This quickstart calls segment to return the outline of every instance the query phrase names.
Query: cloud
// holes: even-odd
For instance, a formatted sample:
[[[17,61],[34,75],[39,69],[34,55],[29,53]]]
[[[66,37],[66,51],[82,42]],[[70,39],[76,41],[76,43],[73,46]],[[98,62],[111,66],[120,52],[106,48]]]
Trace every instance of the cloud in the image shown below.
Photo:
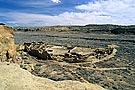
[[[89,11],[99,11],[97,12],[102,11],[110,13],[118,13],[118,11],[122,12],[119,10],[124,10],[125,12],[126,9],[130,9],[135,6],[134,5],[133,3],[135,3],[135,1],[133,0],[101,0],[99,1],[89,2],[88,4],[84,5],[82,5],[76,6],[77,9]]]
[[[12,23],[20,25],[25,25],[23,26],[27,25],[25,26],[29,25],[27,26],[31,25],[29,26],[33,25],[31,26],[35,25],[35,26],[37,25],[42,26],[47,25],[45,26],[58,25],[67,25],[71,24],[78,25],[86,24],[86,20],[82,19],[84,20],[83,23],[81,18],[85,16],[80,13],[71,13],[67,12],[60,14],[56,16],[53,16],[41,14],[37,14],[21,13],[15,12],[11,12],[9,13],[5,14],[9,16],[8,17],[12,18],[12,20],[10,20],[6,23]]]
[[[111,16],[112,15],[117,15],[118,16],[123,15],[127,15],[128,17],[128,14],[133,14],[135,10],[135,4],[134,6],[135,1],[133,0],[107,0],[103,1],[105,0],[101,0],[99,1],[91,2],[85,5],[82,5],[76,6],[76,9],[78,9],[91,12],[103,12],[101,13],[105,12],[104,13]]]
[[[6,22],[9,23],[27,26],[34,26],[32,25],[38,26],[42,26],[59,25],[78,25],[95,24],[125,24],[123,25],[135,24],[135,4],[134,6],[135,1],[133,0],[97,0],[93,2],[92,1],[87,4],[75,6],[76,9],[80,10],[80,12],[66,12],[66,11],[58,15],[54,15],[38,14],[29,13],[13,12],[4,13],[3,17],[4,16],[10,18],[9,21]],[[0,15],[2,16],[1,13]]]
[[[59,0],[51,0],[52,2],[57,3],[61,3],[61,1]]]
[[[111,17],[109,16],[98,16],[98,13],[81,13],[67,12],[60,14],[56,16],[53,16],[41,14],[37,14],[21,13],[15,12],[12,12],[5,14],[9,16],[7,17],[11,19],[8,21],[7,22],[7,23],[16,25],[31,26],[45,26],[60,25],[85,25],[91,23],[97,23],[97,22],[99,23],[103,21],[105,22],[103,23],[109,23],[107,22],[111,20]]]
[[[112,19],[112,21],[108,21],[108,23],[125,24],[134,24],[135,22],[135,17],[134,12],[135,14],[134,10],[135,12],[135,3],[134,5],[135,1],[133,0],[98,0],[100,1],[90,2],[88,4],[76,6],[76,9],[79,9],[83,11],[92,13],[95,12],[99,14],[98,16],[102,16],[102,15],[106,16],[110,16]],[[105,20],[101,21],[104,22],[104,21]]]

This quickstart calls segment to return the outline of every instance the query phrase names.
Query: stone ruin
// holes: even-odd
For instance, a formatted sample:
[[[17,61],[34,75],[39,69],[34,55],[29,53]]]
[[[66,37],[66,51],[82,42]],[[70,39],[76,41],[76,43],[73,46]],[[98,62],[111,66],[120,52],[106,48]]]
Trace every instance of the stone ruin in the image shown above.
[[[93,63],[98,62],[105,60],[108,60],[116,55],[117,49],[116,51],[116,47],[119,47],[115,45],[108,45],[108,47],[102,48],[96,48],[92,49],[94,48],[78,47],[70,46],[54,45],[49,45],[42,42],[36,43],[37,42],[33,42],[31,43],[24,43],[23,47],[22,45],[24,51],[33,56],[36,57],[41,60],[53,60],[62,61],[70,63],[76,63],[85,62],[89,62]]]

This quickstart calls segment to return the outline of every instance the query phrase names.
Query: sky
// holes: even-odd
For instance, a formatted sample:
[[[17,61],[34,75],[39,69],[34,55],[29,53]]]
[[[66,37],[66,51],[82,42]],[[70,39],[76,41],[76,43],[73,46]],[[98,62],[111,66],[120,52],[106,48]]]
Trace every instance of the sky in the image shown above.
[[[135,0],[0,0],[0,21],[12,26],[46,26],[65,25],[78,25],[97,24],[109,24],[128,25],[134,25],[135,23]]]

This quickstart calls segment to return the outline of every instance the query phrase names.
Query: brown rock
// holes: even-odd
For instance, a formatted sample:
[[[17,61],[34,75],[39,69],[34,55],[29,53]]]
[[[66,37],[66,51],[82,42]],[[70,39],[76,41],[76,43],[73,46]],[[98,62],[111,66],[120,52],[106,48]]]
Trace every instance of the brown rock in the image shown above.
[[[46,45],[38,43],[37,44],[34,42],[32,43],[25,43],[24,46],[25,46],[24,51],[28,52],[29,54],[38,58],[39,59],[47,60],[51,60],[52,59],[50,54],[46,51]]]
[[[41,51],[37,49],[36,49],[29,51],[29,55],[30,54],[37,57],[37,58],[45,60],[51,60],[51,58],[50,54],[47,53],[47,51]]]

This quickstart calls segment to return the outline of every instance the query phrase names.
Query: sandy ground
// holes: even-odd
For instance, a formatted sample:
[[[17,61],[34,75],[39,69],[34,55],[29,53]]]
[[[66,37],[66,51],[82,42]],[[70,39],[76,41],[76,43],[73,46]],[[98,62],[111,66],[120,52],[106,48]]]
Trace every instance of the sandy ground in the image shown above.
[[[37,77],[33,75],[31,75],[31,73],[25,70],[21,69],[18,65],[14,64],[4,63],[0,63],[0,90],[106,90],[104,89],[100,86],[95,84],[86,83],[82,83],[77,81],[58,81],[58,82],[50,80],[45,78]]]

